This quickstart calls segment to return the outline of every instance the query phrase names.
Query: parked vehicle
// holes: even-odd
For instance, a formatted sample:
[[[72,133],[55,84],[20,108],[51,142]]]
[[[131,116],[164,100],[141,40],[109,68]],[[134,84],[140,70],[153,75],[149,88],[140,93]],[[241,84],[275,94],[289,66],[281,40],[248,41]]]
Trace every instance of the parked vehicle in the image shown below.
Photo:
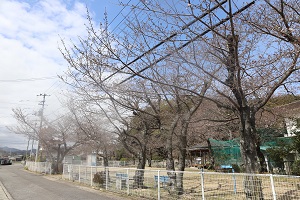
[[[12,160],[8,158],[0,158],[0,164],[3,165],[12,165]]]

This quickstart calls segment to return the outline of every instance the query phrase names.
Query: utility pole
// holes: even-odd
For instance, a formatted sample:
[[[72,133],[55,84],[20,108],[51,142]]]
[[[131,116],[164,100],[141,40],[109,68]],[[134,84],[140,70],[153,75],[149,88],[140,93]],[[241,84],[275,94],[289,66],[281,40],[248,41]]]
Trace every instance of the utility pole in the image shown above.
[[[39,144],[40,136],[42,128],[43,119],[43,115],[45,103],[45,100],[46,96],[50,96],[51,95],[44,94],[40,94],[36,96],[42,96],[43,98],[43,100],[38,104],[42,106],[40,113],[40,122],[38,136],[37,145],[38,143],[36,151],[35,163],[37,162],[39,151],[40,146]]]

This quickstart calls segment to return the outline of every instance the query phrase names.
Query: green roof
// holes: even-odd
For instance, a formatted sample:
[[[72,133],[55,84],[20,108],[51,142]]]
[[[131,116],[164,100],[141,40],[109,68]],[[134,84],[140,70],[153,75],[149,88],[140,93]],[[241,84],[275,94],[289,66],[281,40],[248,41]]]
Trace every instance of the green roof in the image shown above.
[[[240,151],[240,139],[238,138],[231,140],[221,141],[223,140],[217,140],[209,138],[208,140],[210,149],[213,157],[216,164],[238,164],[238,165],[242,164],[242,161]],[[263,143],[260,147],[261,150],[265,151],[266,149],[287,144],[291,144],[293,140],[293,137],[278,137],[276,138],[272,138],[272,140],[267,141]]]

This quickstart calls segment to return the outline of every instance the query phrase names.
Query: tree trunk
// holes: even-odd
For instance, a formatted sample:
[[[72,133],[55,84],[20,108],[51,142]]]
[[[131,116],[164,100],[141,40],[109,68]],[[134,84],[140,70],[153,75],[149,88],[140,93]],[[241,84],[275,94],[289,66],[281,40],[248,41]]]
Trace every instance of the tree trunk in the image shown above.
[[[178,171],[182,171],[182,173],[178,173],[176,178],[177,188],[176,186],[177,194],[179,195],[183,194],[183,172],[185,169],[186,154],[187,152],[186,148],[187,146],[187,135],[185,134],[179,136],[179,154],[178,167]],[[183,128],[184,130],[184,125],[183,124]],[[182,131],[184,132],[186,131]]]
[[[250,175],[245,177],[244,185],[245,189],[244,191],[247,199],[252,200],[260,200],[264,199],[262,189],[262,182],[260,178],[255,176],[259,172],[260,166],[257,153],[257,133],[255,127],[255,119],[254,117],[255,113],[249,107],[245,107],[247,108],[242,109],[240,115],[241,119],[240,136],[240,146],[241,154],[243,161],[245,172],[249,174],[254,174],[254,175]]]
[[[167,157],[166,160],[166,170],[168,171],[167,173],[170,179],[169,183],[168,184],[168,190],[171,194],[176,192],[176,176],[174,163],[173,152],[173,133],[169,132],[167,133],[166,144]]]
[[[267,165],[265,158],[261,150],[260,149],[260,141],[258,141],[257,145],[256,149],[257,147],[257,153],[260,165],[260,173],[268,172]]]
[[[152,167],[152,161],[151,157],[149,158],[148,159],[148,167]]]
[[[153,151],[149,150],[149,155],[147,159],[148,161],[148,167],[152,167],[152,152]]]
[[[57,162],[57,167],[58,171],[57,172],[58,174],[62,174],[63,170],[63,161],[64,157],[61,157]]]
[[[138,162],[137,171],[136,169],[135,174],[133,178],[134,180],[133,187],[136,188],[143,188],[144,186],[143,181],[144,183],[144,171],[146,164],[146,153],[147,152],[143,151],[141,153],[142,155],[138,158]]]
[[[166,170],[171,171],[175,171],[174,160],[173,155],[172,136],[169,136],[166,141],[166,149],[167,153],[166,164]]]
[[[52,173],[54,174],[56,174],[60,173],[59,166],[59,160],[61,159],[60,154],[61,156],[61,150],[60,148],[61,144],[58,144],[57,153],[55,160],[53,157],[52,162],[52,167],[51,165],[52,169]]]
[[[104,152],[102,156],[103,156],[103,163],[104,167],[108,167],[109,163],[108,158],[108,153],[106,147],[104,148]]]
[[[239,39],[238,35],[228,35],[227,38],[228,48],[227,67],[228,75],[226,80],[226,84],[230,89],[234,95],[236,99],[239,106],[238,110],[239,114],[240,128],[240,149],[243,162],[246,173],[252,174],[259,173],[260,165],[258,158],[257,151],[258,138],[255,126],[255,116],[256,110],[252,107],[249,106],[246,98],[242,89],[240,77],[241,77],[241,73],[238,56],[238,45]],[[263,196],[261,184],[261,180],[255,176],[250,175],[245,177],[244,185],[245,189],[246,199],[259,199],[259,200],[263,199]]]
[[[104,156],[103,159],[103,163],[104,167],[108,167],[109,163],[108,157],[106,156]]]

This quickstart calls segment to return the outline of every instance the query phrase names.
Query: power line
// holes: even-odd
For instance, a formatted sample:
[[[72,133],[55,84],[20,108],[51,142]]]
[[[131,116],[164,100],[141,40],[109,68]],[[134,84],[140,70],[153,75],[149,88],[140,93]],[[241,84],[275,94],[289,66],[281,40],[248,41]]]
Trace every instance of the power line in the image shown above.
[[[113,29],[112,32],[111,30],[109,35],[111,35],[118,27],[119,25],[120,27],[120,23],[121,25],[123,21],[132,13],[133,9],[131,9],[123,18]],[[112,24],[123,11],[129,4],[132,0],[130,0],[126,3],[128,4],[124,4],[127,6],[123,6],[123,7],[118,13],[107,26],[108,27]],[[136,7],[140,4],[140,0],[135,6]],[[101,33],[101,34],[105,32],[105,31],[104,29]]]
[[[48,93],[51,91],[54,92],[55,90],[56,89],[60,87],[60,85],[61,87],[63,83],[61,80],[61,82],[58,80],[54,82],[49,88],[44,91]]]
[[[18,79],[4,80],[0,80],[0,82],[19,82],[32,81],[36,81],[45,80],[57,78],[59,77],[55,76],[50,76],[52,77],[48,77],[34,78],[22,79]]]
[[[135,62],[151,52],[163,44],[171,40],[171,39],[179,34],[179,32],[176,32],[171,35],[154,46],[148,50],[137,57],[133,60],[127,64],[126,64],[121,68],[104,79],[103,81],[105,81],[107,80],[118,73],[122,70],[126,68],[129,68],[129,65],[133,64]],[[188,23],[180,29],[182,30],[182,31],[186,29],[190,26],[192,25],[200,19],[206,16],[213,11],[228,1],[226,0],[223,1],[219,3],[215,6],[201,15],[197,17],[197,18]],[[124,82],[126,81],[128,80],[126,78]],[[119,84],[123,83],[123,80],[122,82]],[[130,78],[132,78],[131,76]]]
[[[161,57],[153,63],[133,74],[119,83],[120,84],[124,83],[125,82],[138,75],[141,76],[140,73],[150,68],[156,64],[157,64],[168,57],[172,55],[177,51],[182,49],[191,43],[195,41],[209,32],[213,29],[224,23],[230,19],[231,17],[236,15],[240,13],[251,6],[256,2],[254,1],[251,2],[234,13],[230,16],[225,18],[219,22],[215,24],[211,27],[205,31],[193,38],[170,53],[166,54],[166,55]],[[123,69],[128,66],[134,62],[131,62],[122,68],[120,69]],[[136,62],[140,57],[139,55],[138,59],[135,59]],[[112,74],[115,75],[116,73],[116,72]],[[200,20],[200,18],[197,19]],[[149,51],[146,52],[149,53]],[[147,53],[142,54],[143,55]],[[131,71],[133,71],[132,69]],[[109,77],[111,77],[110,75]],[[153,48],[152,49],[153,51]]]
[[[127,6],[123,6],[123,7],[119,12],[114,18],[108,25],[109,27],[113,22],[122,12],[126,7]],[[123,17],[123,20],[120,21],[117,25],[112,31],[112,32],[121,24],[126,17]],[[132,1],[130,0],[129,0],[127,4],[125,5],[127,5]],[[130,13],[133,11],[131,10],[129,13]],[[140,3],[139,1],[137,5]],[[130,14],[125,15],[127,16]]]
[[[126,6],[124,6],[112,20],[108,25],[109,27],[117,18],[132,0],[129,0],[126,5]],[[132,10],[130,10],[130,12],[125,15],[127,16],[123,17],[123,18],[114,28],[110,33],[111,35],[119,25],[132,13]],[[63,83],[60,83],[56,86],[54,88],[54,85],[58,82],[60,81],[56,81],[44,92],[49,92],[49,91],[52,87],[52,91],[60,86]],[[135,6],[135,7],[139,5],[140,4],[140,0]],[[102,34],[104,32],[103,30]],[[46,76],[45,78],[47,78]],[[0,81],[1,83],[1,79]]]
[[[112,34],[120,24],[127,18],[128,18],[128,17],[133,11],[133,9],[131,9],[129,13],[126,14],[123,18],[116,26],[111,32]],[[120,33],[127,27],[125,26],[117,35],[116,33],[117,36],[121,34]],[[136,7],[140,4],[140,0],[135,6]],[[126,7],[125,5],[121,11]],[[126,4],[128,5],[131,0]],[[138,15],[142,12],[140,11]]]

